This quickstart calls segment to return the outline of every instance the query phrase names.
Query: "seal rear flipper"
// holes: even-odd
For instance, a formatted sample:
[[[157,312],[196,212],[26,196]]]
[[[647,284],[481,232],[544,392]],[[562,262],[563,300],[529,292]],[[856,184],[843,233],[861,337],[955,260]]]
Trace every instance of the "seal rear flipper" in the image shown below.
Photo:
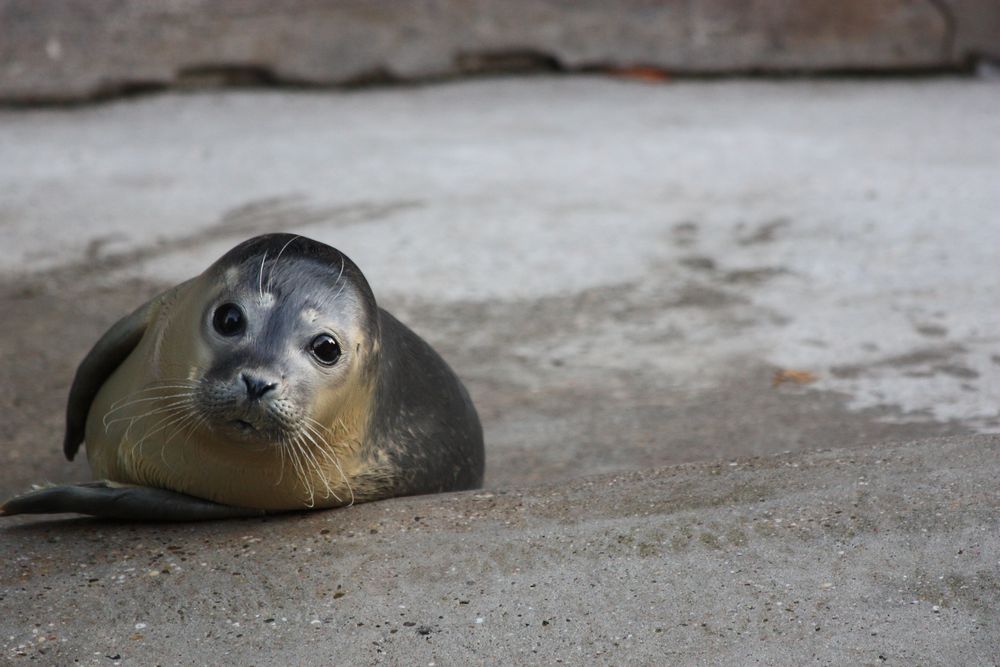
[[[165,521],[192,521],[261,516],[266,514],[265,510],[228,506],[169,490],[149,487],[116,485],[110,482],[102,481],[42,488],[10,499],[0,507],[0,515],[66,513],[78,513],[104,518],[134,520]]]

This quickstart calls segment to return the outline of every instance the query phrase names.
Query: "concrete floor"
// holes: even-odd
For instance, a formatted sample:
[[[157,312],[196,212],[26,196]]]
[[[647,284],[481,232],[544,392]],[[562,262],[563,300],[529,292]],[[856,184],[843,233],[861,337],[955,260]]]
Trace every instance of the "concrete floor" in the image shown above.
[[[2,660],[150,664],[331,662],[354,664],[579,663],[773,664],[817,660],[825,664],[994,664],[1000,643],[997,452],[1000,413],[1000,85],[984,81],[950,80],[645,84],[586,77],[512,79],[346,93],[243,92],[163,95],[71,110],[0,111],[0,306],[6,315],[0,345],[5,393],[0,398],[0,496],[37,482],[87,479],[86,463],[60,460],[61,410],[74,367],[104,327],[160,289],[200,271],[227,248],[255,232],[292,230],[338,246],[362,267],[382,304],[432,342],[465,380],[483,417],[489,451],[485,492],[397,500],[312,515],[195,526],[145,526],[10,519],[3,525],[0,636]]]

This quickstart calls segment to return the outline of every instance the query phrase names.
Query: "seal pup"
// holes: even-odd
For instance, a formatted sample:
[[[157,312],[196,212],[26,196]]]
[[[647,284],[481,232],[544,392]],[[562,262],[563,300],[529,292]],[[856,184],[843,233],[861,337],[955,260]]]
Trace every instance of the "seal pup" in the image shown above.
[[[425,341],[379,306],[361,270],[342,252],[306,237],[271,233],[250,239],[230,250],[202,274],[160,294],[112,326],[79,365],[68,398],[64,452],[71,461],[84,441],[91,470],[101,481],[43,488],[9,500],[0,509],[1,514],[72,512],[115,518],[174,520],[210,519],[339,506],[395,496],[469,489],[481,486],[484,468],[483,431],[468,392],[447,364]]]

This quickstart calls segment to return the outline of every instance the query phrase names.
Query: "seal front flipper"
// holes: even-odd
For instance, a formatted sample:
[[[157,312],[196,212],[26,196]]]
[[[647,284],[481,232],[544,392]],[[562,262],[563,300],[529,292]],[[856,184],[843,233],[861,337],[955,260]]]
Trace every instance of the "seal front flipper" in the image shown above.
[[[168,490],[141,486],[121,485],[105,481],[55,486],[38,489],[10,499],[0,507],[0,515],[67,513],[78,513],[104,518],[134,520],[165,521],[190,521],[262,516],[266,513],[264,510],[229,506]]]
[[[83,442],[87,416],[92,403],[100,388],[113,372],[128,356],[140,341],[157,309],[169,295],[176,292],[179,286],[159,295],[117,322],[102,336],[78,366],[69,395],[66,414],[66,427],[63,449],[67,459],[72,460]]]

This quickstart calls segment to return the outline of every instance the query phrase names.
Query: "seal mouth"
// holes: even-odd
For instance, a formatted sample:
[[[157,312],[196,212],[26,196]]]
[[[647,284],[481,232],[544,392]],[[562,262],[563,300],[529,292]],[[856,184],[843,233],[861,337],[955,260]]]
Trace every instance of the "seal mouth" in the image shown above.
[[[235,441],[247,444],[266,445],[281,439],[281,434],[274,429],[271,424],[257,422],[251,418],[233,418],[223,422],[224,431]]]
[[[242,419],[234,419],[229,422],[232,427],[238,432],[248,434],[257,433],[259,429],[254,424]]]

